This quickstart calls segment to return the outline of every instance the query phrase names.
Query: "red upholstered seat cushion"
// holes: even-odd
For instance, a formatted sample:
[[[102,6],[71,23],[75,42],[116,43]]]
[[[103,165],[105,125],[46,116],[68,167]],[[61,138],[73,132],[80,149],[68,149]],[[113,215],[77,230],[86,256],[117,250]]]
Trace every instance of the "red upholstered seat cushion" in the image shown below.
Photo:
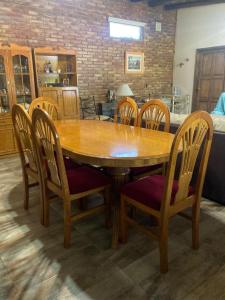
[[[155,176],[149,176],[144,178],[127,184],[121,189],[121,193],[143,204],[156,210],[160,210],[163,193],[164,189],[165,181],[165,176],[157,175],[153,175]],[[175,199],[175,196],[178,190],[178,181],[174,180],[171,197],[171,204],[173,204]],[[189,189],[189,195],[193,194],[194,190],[191,186]]]
[[[131,168],[130,172],[131,174],[131,176],[137,176],[148,172],[152,172],[160,168],[162,168],[162,164],[159,164],[150,166],[139,167],[135,167]]]
[[[94,168],[85,166],[83,166],[73,169],[67,170],[67,175],[70,193],[75,194],[83,192],[103,186],[105,186],[111,184],[111,179],[106,176],[99,171]]]
[[[80,167],[80,165],[73,161],[70,157],[64,156],[63,157],[66,170],[68,170],[78,167]]]

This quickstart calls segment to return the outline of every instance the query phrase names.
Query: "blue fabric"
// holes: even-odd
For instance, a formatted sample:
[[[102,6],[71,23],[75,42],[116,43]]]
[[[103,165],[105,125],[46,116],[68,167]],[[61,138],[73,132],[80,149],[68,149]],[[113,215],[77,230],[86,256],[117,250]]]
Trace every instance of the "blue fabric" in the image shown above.
[[[225,92],[221,94],[215,108],[214,109],[211,113],[211,114],[220,115],[225,115]]]

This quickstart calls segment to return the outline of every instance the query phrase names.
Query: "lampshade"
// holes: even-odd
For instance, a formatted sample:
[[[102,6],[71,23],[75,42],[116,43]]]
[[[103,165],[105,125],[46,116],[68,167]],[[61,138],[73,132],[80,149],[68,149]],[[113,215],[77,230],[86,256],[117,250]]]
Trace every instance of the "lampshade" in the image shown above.
[[[134,95],[128,84],[121,84],[118,89],[116,93],[117,96],[132,96]]]

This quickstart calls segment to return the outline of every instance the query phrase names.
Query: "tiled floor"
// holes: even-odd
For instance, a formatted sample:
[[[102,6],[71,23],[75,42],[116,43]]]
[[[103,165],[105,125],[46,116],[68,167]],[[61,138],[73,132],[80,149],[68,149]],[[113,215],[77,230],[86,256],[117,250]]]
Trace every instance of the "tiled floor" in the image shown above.
[[[170,229],[169,256],[169,272],[165,275],[159,275],[159,260],[157,243],[149,239],[138,232],[130,229],[129,242],[125,245],[120,245],[118,250],[111,250],[110,245],[111,233],[104,226],[104,218],[100,216],[83,221],[74,226],[72,247],[66,251],[63,247],[63,234],[62,207],[60,202],[54,203],[51,212],[51,224],[49,228],[42,227],[39,222],[38,187],[32,188],[29,212],[23,209],[23,193],[20,163],[17,157],[11,157],[0,160],[0,299],[108,299],[133,299],[137,300],[142,299],[225,299],[225,208],[215,203],[206,201],[202,202],[201,229],[201,248],[195,252],[191,248],[191,227],[189,221],[178,216],[171,223]]]

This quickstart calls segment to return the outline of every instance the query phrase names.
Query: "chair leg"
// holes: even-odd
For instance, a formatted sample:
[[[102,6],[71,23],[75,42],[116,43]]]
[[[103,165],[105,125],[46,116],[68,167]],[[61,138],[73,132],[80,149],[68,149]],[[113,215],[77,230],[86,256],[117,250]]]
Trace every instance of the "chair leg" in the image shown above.
[[[111,198],[111,193],[110,188],[106,188],[104,191],[104,195],[105,211],[105,224],[107,228],[111,228],[112,226],[112,222],[111,207],[112,203]]]
[[[160,226],[160,238],[159,242],[160,254],[160,272],[162,273],[166,273],[168,270],[168,220],[166,220],[162,222]]]
[[[40,194],[40,221],[42,225],[45,225],[44,213],[44,209],[45,195],[45,188],[42,183],[39,184]]]
[[[48,227],[50,222],[50,216],[49,209],[50,211],[50,206],[49,201],[50,203],[49,195],[49,191],[48,193],[47,187],[46,189],[44,185],[43,187],[43,194],[42,192],[43,200],[42,199],[43,207],[43,222],[44,226]]]
[[[200,206],[198,201],[193,207],[192,210],[192,248],[194,249],[198,249],[199,247],[199,226],[200,210]]]
[[[136,217],[137,212],[136,207],[132,206],[131,205],[129,213],[130,217],[130,218],[135,219]]]
[[[126,220],[127,212],[126,202],[122,195],[121,197],[120,206],[120,224],[121,238],[121,242],[125,243],[127,242],[127,238],[128,232],[127,234],[128,228]]]
[[[28,176],[25,172],[24,170],[23,176],[24,192],[24,208],[26,211],[29,207],[29,180]]]
[[[71,204],[70,200],[66,198],[65,200],[64,198],[64,246],[65,248],[69,248],[71,244],[71,231],[72,227],[71,214]]]

